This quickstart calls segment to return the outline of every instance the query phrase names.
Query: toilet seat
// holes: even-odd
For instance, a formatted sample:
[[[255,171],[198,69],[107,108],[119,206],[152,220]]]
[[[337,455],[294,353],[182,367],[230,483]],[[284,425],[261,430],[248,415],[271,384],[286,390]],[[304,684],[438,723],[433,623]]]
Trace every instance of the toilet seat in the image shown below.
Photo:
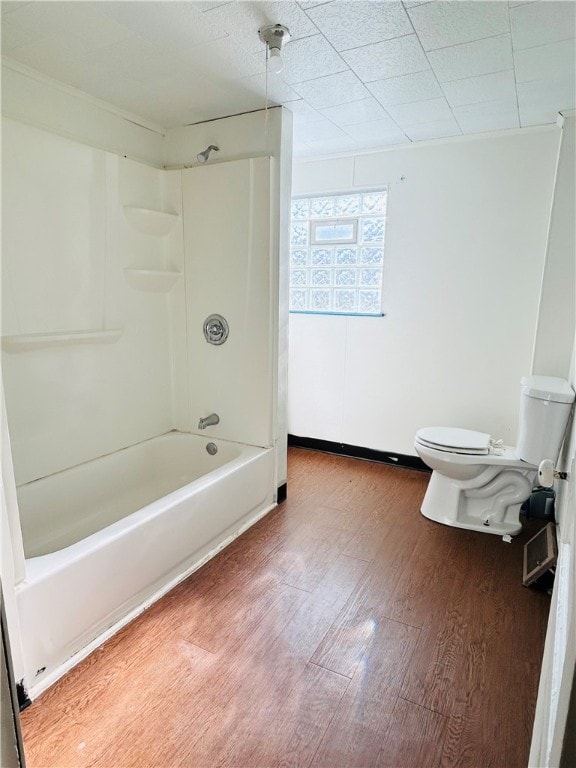
[[[487,456],[490,452],[491,438],[489,434],[461,428],[441,427],[427,427],[419,430],[416,435],[416,441],[421,445],[436,450],[458,454]]]

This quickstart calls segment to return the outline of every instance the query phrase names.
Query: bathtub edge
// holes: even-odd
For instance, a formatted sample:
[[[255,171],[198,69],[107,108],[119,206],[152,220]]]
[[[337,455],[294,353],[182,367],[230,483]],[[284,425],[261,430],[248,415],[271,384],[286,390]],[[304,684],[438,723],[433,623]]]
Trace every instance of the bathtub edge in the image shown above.
[[[184,570],[181,574],[173,578],[120,619],[100,633],[97,637],[40,680],[36,685],[30,684],[26,691],[30,703],[34,702],[38,697],[72,669],[111,638],[118,632],[205,564],[261,519],[278,506],[277,502],[272,502],[248,519],[244,521],[242,525],[197,561]]]

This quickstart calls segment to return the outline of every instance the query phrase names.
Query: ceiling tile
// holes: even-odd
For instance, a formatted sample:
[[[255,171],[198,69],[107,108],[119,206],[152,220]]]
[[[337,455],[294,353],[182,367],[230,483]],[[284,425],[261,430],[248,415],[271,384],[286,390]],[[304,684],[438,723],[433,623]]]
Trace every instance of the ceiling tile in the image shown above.
[[[64,46],[54,46],[52,41],[39,40],[39,42],[29,45],[25,45],[17,48],[10,53],[11,57],[16,61],[40,72],[63,83],[79,88],[83,87],[82,83],[84,78],[93,74],[92,68],[78,62],[77,57]]]
[[[228,33],[220,27],[211,23],[207,15],[197,10],[195,3],[175,2],[168,3],[152,0],[148,2],[139,2],[136,14],[131,2],[94,2],[96,6],[102,8],[102,13],[149,42],[159,45],[165,45],[168,39],[171,47],[186,51],[192,46],[227,37]],[[77,5],[84,5],[87,3],[77,3]]]
[[[286,104],[286,108],[293,112],[293,113],[301,126],[308,123],[316,122],[325,120],[324,116],[304,100],[297,101],[293,101]]]
[[[427,2],[423,0],[301,0],[167,2],[163,0],[99,1],[3,2],[3,52],[18,61],[128,111],[168,127],[208,120],[266,106],[265,56],[256,30],[266,23],[286,23],[294,37],[283,49],[285,68],[280,76],[268,75],[269,103],[284,103],[295,115],[296,145],[315,155],[461,134],[455,115],[466,133],[503,129],[518,126],[518,104],[521,125],[553,123],[559,110],[575,108],[576,78],[576,42],[574,38],[574,2],[513,0],[509,3],[479,0]],[[426,53],[408,18],[430,50]],[[512,33],[507,32],[508,8],[512,22]]]
[[[331,154],[338,154],[346,152],[353,152],[357,151],[361,148],[358,143],[352,138],[347,136],[338,139],[307,142],[300,152],[296,155],[299,157],[314,157],[323,156]]]
[[[297,137],[301,135],[307,143],[334,140],[346,138],[347,134],[327,119],[323,118],[319,121],[309,123],[303,126],[296,116],[294,123],[294,133]]]
[[[368,98],[363,100],[338,106],[334,106],[321,110],[323,115],[339,126],[344,126],[377,120],[386,119],[388,115],[382,106],[373,98]]]
[[[427,70],[430,66],[416,35],[408,35],[403,37],[354,49],[343,53],[343,57],[349,65],[364,83]]]
[[[499,0],[493,1],[477,0],[473,2],[436,2],[410,9],[408,13],[424,49],[429,50],[442,48],[508,33],[510,28],[507,4]]]
[[[510,35],[504,35],[428,52],[430,63],[440,82],[444,82],[487,74],[512,69],[513,67]]]
[[[195,9],[204,12],[215,8],[224,5],[229,4],[233,0],[194,0],[194,5]]]
[[[576,69],[576,40],[568,40],[514,52],[514,57],[517,83],[562,80],[573,80]]]
[[[454,117],[450,117],[445,119],[424,123],[408,127],[406,130],[406,134],[411,141],[422,141],[461,135],[461,131]]]
[[[522,83],[518,85],[518,100],[521,126],[525,126],[545,124],[555,122],[558,112],[576,108],[576,90],[573,82],[566,80],[547,84],[539,83]]]
[[[47,40],[52,39],[55,47],[63,44],[70,52],[74,50],[81,54],[88,51],[100,49],[121,41],[131,36],[129,30],[101,13],[94,3],[58,2],[32,2],[24,4],[9,15],[9,23]]]
[[[3,0],[0,4],[0,9],[2,18],[6,18],[10,13],[28,4],[27,2],[16,0]]]
[[[279,76],[273,73],[263,73],[244,78],[237,82],[241,85],[244,86],[250,91],[259,94],[264,100],[266,97],[266,85],[267,89],[268,101],[280,104],[298,100],[300,99],[299,94],[293,89],[281,80]]]
[[[405,134],[401,132],[397,134],[391,134],[381,135],[377,138],[357,139],[358,149],[366,151],[367,150],[380,150],[384,148],[394,147],[410,143],[410,139]]]
[[[401,2],[394,0],[372,0],[368,2],[356,0],[352,2],[336,2],[309,9],[308,14],[319,29],[338,51],[342,51],[413,33],[411,23]]]
[[[290,85],[301,82],[344,71],[347,69],[346,63],[321,34],[306,38],[292,41],[283,50],[284,67],[282,71],[282,79]]]
[[[453,108],[454,114],[464,134],[510,129],[520,127],[517,102],[515,98],[504,100],[465,105]]]
[[[110,78],[126,78],[144,81],[148,78],[152,78],[159,74],[169,74],[174,71],[179,71],[184,65],[178,57],[134,35],[119,43],[94,51],[87,53],[78,63],[89,68],[94,77],[99,74],[103,79]]]
[[[432,70],[390,78],[369,83],[367,87],[383,106],[406,103],[439,97],[443,95],[442,91]]]
[[[484,102],[497,101],[516,98],[516,84],[513,70],[495,73],[444,83],[442,87],[447,100],[451,107]]]
[[[576,4],[571,0],[546,0],[546,2],[537,2],[510,9],[512,38],[514,51],[560,41],[576,37]]]
[[[386,144],[400,142],[406,139],[404,132],[389,118],[385,120],[376,121],[355,125],[350,125],[345,128],[345,132],[360,142],[371,141],[381,141]]]
[[[12,24],[9,21],[10,15],[2,16],[1,33],[1,49],[3,55],[9,55],[16,49],[26,45],[29,45],[44,39],[44,34],[40,32],[28,29],[24,27]]]
[[[421,101],[400,105],[389,106],[387,110],[390,115],[398,124],[402,128],[435,121],[448,120],[452,117],[452,113],[444,97],[434,99]]]
[[[294,88],[306,101],[316,108],[320,108],[337,105],[366,98],[370,95],[366,88],[352,71],[347,70],[340,73],[296,84]]]
[[[225,81],[246,77],[260,73],[264,73],[266,69],[265,59],[249,53],[235,44],[231,38],[227,38],[210,42],[191,48],[187,54],[187,60],[192,65],[197,68],[197,72],[207,73],[211,76],[220,78]]]
[[[299,6],[305,10],[321,5],[323,5],[333,1],[334,0],[302,0],[298,2]]]
[[[281,24],[289,28],[293,40],[317,34],[318,31],[305,12],[294,2],[287,2],[262,0],[258,2],[243,1],[231,2],[207,11],[202,15],[213,25],[223,30],[234,39],[236,43],[249,52],[264,51],[265,46],[258,36],[258,29],[274,24]]]

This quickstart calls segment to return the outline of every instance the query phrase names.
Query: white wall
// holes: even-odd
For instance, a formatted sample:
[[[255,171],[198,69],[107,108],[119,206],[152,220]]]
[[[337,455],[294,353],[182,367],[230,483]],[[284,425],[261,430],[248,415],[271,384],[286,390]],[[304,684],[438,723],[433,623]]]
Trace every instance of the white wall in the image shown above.
[[[312,194],[385,185],[389,187],[383,294],[385,318],[294,315],[290,317],[289,433],[412,455],[416,429],[428,425],[452,425],[487,431],[511,444],[516,438],[520,377],[530,371],[559,136],[556,126],[541,129],[442,142],[336,159],[295,165],[293,194]]]

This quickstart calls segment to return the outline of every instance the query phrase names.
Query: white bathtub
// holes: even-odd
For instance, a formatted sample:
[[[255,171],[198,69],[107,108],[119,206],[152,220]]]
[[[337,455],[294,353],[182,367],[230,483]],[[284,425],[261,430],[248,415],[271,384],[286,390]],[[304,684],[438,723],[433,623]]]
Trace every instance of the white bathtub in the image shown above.
[[[25,669],[25,682],[32,699],[103,641],[203,563],[273,507],[274,451],[173,432],[17,488],[26,557],[26,579],[17,588]],[[209,455],[205,448],[210,441],[219,448],[215,456]]]

